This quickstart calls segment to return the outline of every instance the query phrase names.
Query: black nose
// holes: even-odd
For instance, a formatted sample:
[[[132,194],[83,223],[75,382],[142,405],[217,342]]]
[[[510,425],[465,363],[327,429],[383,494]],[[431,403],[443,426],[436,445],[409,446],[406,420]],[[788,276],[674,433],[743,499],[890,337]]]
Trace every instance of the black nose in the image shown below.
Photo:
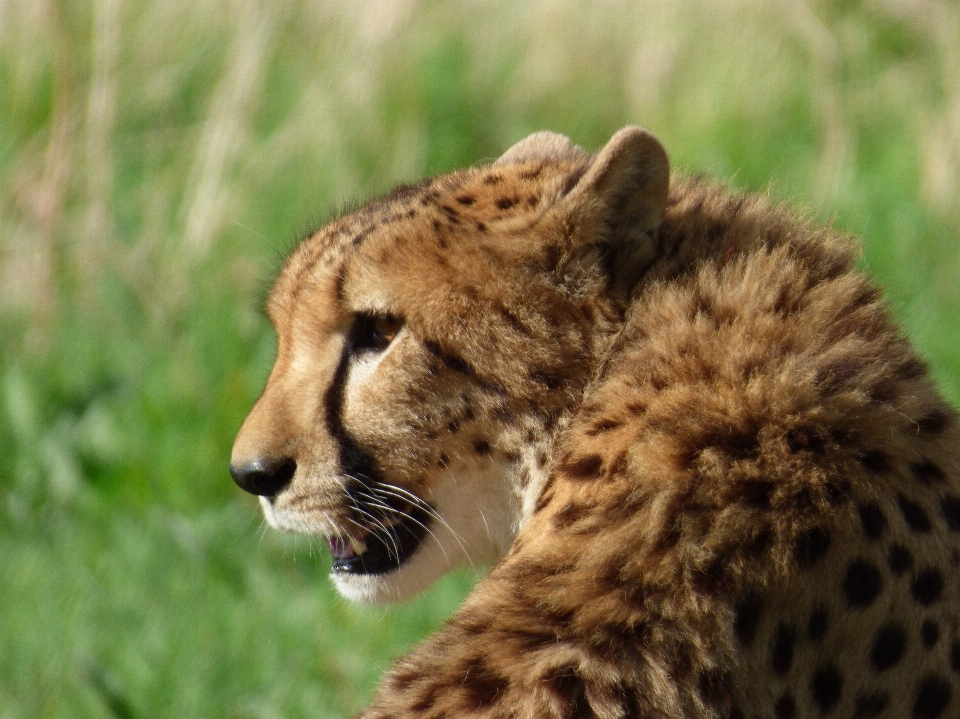
[[[292,459],[285,458],[281,459],[259,459],[240,466],[230,465],[230,474],[237,485],[245,491],[255,495],[264,496],[275,496],[291,482],[296,469],[296,462]]]

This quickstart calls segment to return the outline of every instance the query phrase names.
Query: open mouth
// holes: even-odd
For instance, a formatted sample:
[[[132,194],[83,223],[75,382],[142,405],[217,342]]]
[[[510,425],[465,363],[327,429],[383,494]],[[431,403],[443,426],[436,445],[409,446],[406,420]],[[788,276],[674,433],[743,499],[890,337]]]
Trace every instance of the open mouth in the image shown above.
[[[334,572],[349,574],[381,574],[397,569],[416,552],[427,531],[428,513],[421,508],[415,507],[404,512],[400,519],[390,524],[381,521],[376,527],[354,530],[346,536],[328,537],[327,542],[333,561],[332,568]]]

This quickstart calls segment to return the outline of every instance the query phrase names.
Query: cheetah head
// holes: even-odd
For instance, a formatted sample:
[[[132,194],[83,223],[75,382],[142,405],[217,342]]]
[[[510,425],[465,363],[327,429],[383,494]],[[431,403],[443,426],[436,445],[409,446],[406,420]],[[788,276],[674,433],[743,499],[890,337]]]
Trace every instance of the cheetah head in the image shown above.
[[[591,157],[560,135],[539,132],[514,146],[495,163],[400,189],[354,213],[343,216],[305,239],[286,261],[269,296],[266,310],[278,336],[278,354],[264,391],[240,429],[233,448],[230,473],[242,488],[258,496],[268,522],[279,530],[324,536],[333,557],[332,579],[347,598],[372,603],[412,597],[455,565],[496,561],[505,553],[545,483],[554,435],[573,408],[622,320],[632,286],[656,257],[656,240],[669,185],[668,159],[657,139],[633,126],[617,133],[599,153]]]

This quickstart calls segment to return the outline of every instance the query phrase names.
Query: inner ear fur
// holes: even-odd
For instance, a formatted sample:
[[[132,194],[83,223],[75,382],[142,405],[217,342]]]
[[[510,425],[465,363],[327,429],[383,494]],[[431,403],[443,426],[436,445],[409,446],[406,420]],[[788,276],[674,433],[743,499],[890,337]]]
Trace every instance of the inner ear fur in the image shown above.
[[[575,225],[574,232],[590,247],[572,248],[574,252],[596,252],[595,237],[599,231],[605,240],[602,249],[613,293],[628,295],[641,275],[657,258],[657,232],[662,220],[669,188],[669,161],[663,146],[652,134],[637,126],[629,126],[616,133],[594,157],[582,175],[561,203]]]
[[[579,162],[587,159],[587,153],[564,135],[547,131],[542,131],[530,135],[512,146],[497,160],[493,164],[497,166],[540,160],[558,160],[572,162]]]

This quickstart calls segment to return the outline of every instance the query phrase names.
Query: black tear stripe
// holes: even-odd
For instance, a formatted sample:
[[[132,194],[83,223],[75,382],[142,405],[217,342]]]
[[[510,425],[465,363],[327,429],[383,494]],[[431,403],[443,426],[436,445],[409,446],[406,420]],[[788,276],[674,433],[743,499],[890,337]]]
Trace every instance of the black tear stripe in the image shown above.
[[[346,383],[349,375],[349,365],[356,339],[356,327],[345,342],[341,357],[330,386],[323,399],[325,424],[337,447],[340,474],[347,478],[344,488],[350,500],[352,513],[364,506],[373,516],[382,515],[382,511],[369,504],[372,498],[376,503],[382,502],[398,510],[398,497],[384,495],[377,490],[378,482],[392,486],[385,482],[372,456],[360,446],[345,428],[342,419]],[[432,507],[420,498],[419,503],[403,510],[407,518],[389,530],[390,539],[361,516],[354,516],[356,522],[370,530],[367,552],[351,560],[342,561],[334,560],[333,570],[348,573],[379,574],[399,568],[417,549],[426,533]]]
[[[352,331],[344,345],[339,363],[330,386],[323,400],[325,422],[329,433],[334,439],[338,454],[338,462],[341,473],[349,478],[351,483],[355,481],[365,485],[370,481],[383,481],[376,468],[373,458],[362,448],[357,443],[344,427],[342,419],[345,388],[349,373],[349,365],[353,343]]]

